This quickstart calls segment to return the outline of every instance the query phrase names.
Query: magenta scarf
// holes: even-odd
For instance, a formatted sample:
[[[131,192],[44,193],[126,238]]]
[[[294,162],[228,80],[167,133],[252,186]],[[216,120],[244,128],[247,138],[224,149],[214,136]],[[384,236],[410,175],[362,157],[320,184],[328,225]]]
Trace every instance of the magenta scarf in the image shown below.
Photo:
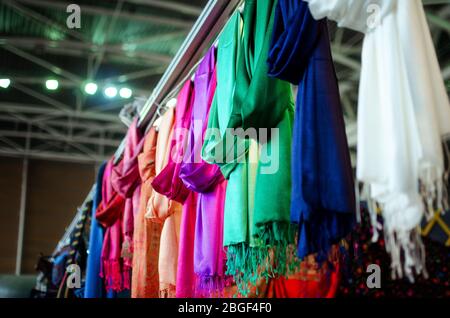
[[[178,96],[175,117],[173,136],[170,146],[170,154],[167,166],[158,174],[152,182],[153,189],[157,192],[164,195],[170,199],[183,203],[184,203],[190,192],[181,180],[179,175],[183,157],[186,147],[187,135],[191,119],[191,115],[194,98],[194,85],[190,80],[185,83]]]
[[[102,183],[102,201],[99,205],[96,212],[96,218],[101,225],[106,229],[102,247],[100,275],[105,280],[105,286],[107,290],[122,291],[126,285],[124,283],[123,266],[121,258],[121,243],[123,238],[122,233],[122,223],[124,207],[124,198],[116,192],[112,185],[111,178],[113,167],[113,158],[106,165]]]
[[[142,150],[143,140],[142,136],[137,126],[137,117],[129,127],[126,138],[126,142],[122,160],[119,165],[113,168],[111,176],[111,181],[114,188],[121,196],[125,198],[125,206],[123,215],[122,226],[123,241],[119,245],[121,249],[121,256],[123,259],[123,271],[125,275],[124,284],[124,289],[130,289],[131,279],[130,275],[132,264],[132,248],[134,224],[134,218],[139,208],[139,202],[141,178],[140,177],[137,157]]]
[[[197,281],[194,269],[194,250],[195,230],[196,216],[197,200],[198,200],[196,192],[190,192],[183,205],[182,212],[182,217],[180,227],[180,238],[178,260],[176,290],[176,298],[189,298],[196,297],[196,283]]]
[[[184,241],[183,244],[190,244],[190,251],[193,243],[194,270],[196,277],[196,286],[195,297],[219,295],[225,284],[225,254],[223,250],[223,213],[225,197],[226,182],[222,175],[218,166],[209,164],[201,159],[201,150],[208,121],[209,112],[216,86],[216,51],[213,46],[208,52],[199,66],[194,79],[195,98],[191,118],[191,124],[188,139],[188,146],[181,166],[180,177],[188,189],[199,193],[197,199],[195,230],[195,241]],[[189,224],[182,222],[182,229],[192,231],[192,215],[186,215],[184,220],[190,220]],[[189,209],[189,213],[195,212]]]

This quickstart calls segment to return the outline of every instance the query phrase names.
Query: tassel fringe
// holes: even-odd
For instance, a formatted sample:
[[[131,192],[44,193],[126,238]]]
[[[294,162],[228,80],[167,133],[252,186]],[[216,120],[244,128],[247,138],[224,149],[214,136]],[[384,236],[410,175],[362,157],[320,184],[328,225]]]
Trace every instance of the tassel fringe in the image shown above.
[[[255,238],[256,240],[256,246],[252,246],[244,242],[228,246],[227,253],[227,270],[226,275],[232,276],[238,288],[239,293],[246,297],[250,291],[250,287],[256,285],[259,278],[265,278],[267,282],[269,278],[280,276],[286,276],[287,274],[294,273],[300,262],[296,256],[295,238],[296,230],[295,226],[287,222],[270,222],[259,228]]]
[[[206,275],[197,275],[195,293],[196,297],[217,298],[221,298],[224,296],[223,293],[224,288],[231,286],[233,282],[233,278],[230,276],[222,276],[214,275],[216,276]]]

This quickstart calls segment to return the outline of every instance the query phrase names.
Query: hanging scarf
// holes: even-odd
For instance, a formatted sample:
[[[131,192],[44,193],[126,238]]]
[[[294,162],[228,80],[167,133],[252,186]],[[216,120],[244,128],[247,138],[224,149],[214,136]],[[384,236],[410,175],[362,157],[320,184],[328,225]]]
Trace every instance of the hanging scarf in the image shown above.
[[[406,275],[412,282],[414,273],[426,273],[424,248],[420,236],[419,226],[424,214],[433,215],[436,210],[445,210],[443,188],[444,163],[441,137],[450,133],[450,107],[422,5],[420,0],[376,1],[379,13],[373,24],[367,23],[371,13],[368,6],[375,1],[336,0],[330,1],[308,0],[311,11],[315,19],[327,16],[338,21],[339,25],[352,28],[365,34],[362,53],[362,64],[358,106],[358,133],[357,178],[369,186],[370,198],[380,205],[383,217],[386,248],[392,259],[392,276],[399,277]],[[374,241],[378,236],[375,208],[371,208],[374,224]]]
[[[146,137],[143,146],[143,151],[138,157],[139,171],[142,183],[141,187],[139,208],[134,225],[133,248],[133,254],[131,296],[134,298],[159,298],[159,281],[158,266],[159,248],[162,225],[159,223],[153,222],[145,217],[147,203],[153,191],[151,183],[155,175],[155,156],[157,135],[156,128],[152,127]]]
[[[332,59],[326,20],[315,21],[309,11],[307,2],[292,0],[279,0],[277,5],[271,49],[268,57],[269,75],[299,85],[297,97],[292,156],[292,176],[291,221],[298,224],[298,256],[302,258],[313,253],[326,254],[331,246],[350,232],[356,207],[352,172],[338,87]]]
[[[178,250],[179,234],[181,218],[181,210],[182,206],[178,202],[170,200],[165,196],[153,190],[152,196],[148,199],[146,217],[154,222],[163,223],[160,242],[158,266],[160,283],[160,297],[175,297],[176,281]],[[161,118],[158,134],[155,157],[155,172],[157,176],[167,164],[170,156],[170,141],[172,140],[174,123],[175,110],[171,107]]]
[[[194,254],[195,230],[196,220],[197,198],[197,193],[192,191],[188,196],[183,205],[182,210],[182,217],[180,227],[180,239],[178,259],[177,277],[176,286],[176,298],[192,298],[196,297],[197,278],[194,269]]]
[[[196,275],[196,296],[220,296],[226,283],[225,270],[225,254],[223,250],[223,212],[226,186],[226,182],[218,166],[207,163],[201,159],[201,150],[208,121],[209,112],[216,86],[216,50],[213,46],[207,53],[199,66],[194,79],[195,96],[188,139],[188,146],[181,167],[180,176],[187,188],[199,193],[197,199],[197,210],[190,210],[189,213],[194,213],[196,217],[194,241],[188,244],[194,244],[194,271]],[[183,223],[191,228],[189,224]]]
[[[109,160],[105,169],[102,187],[102,200],[96,211],[96,219],[102,226],[106,228],[102,249],[101,258],[101,268],[100,270],[101,276],[105,281],[105,286],[108,291],[122,291],[125,285],[124,278],[123,263],[121,257],[121,245],[123,240],[122,231],[122,223],[125,201],[123,197],[116,192],[112,185],[111,178],[113,167],[113,159]]]
[[[127,133],[123,157],[119,165],[114,167],[111,176],[111,181],[114,188],[121,196],[125,198],[125,203],[122,222],[123,240],[121,243],[121,256],[123,259],[124,272],[127,276],[124,282],[124,289],[131,289],[131,279],[132,253],[133,247],[132,247],[134,223],[134,216],[137,212],[139,204],[140,184],[141,183],[137,158],[142,149],[143,141],[142,136],[137,126],[137,117],[131,124]]]
[[[170,146],[170,154],[168,164],[155,178],[152,183],[154,190],[172,200],[184,203],[189,193],[189,191],[180,178],[179,175],[183,157],[186,147],[187,135],[191,119],[192,106],[194,99],[194,86],[191,81],[187,81],[184,85],[179,94],[177,100],[173,137]]]
[[[290,246],[294,240],[295,230],[291,226],[289,217],[290,203],[290,151],[293,110],[292,94],[288,83],[267,76],[267,66],[266,62],[272,31],[275,1],[265,0],[261,1],[246,1],[243,17],[243,29],[238,13],[231,19],[219,39],[217,72],[218,80],[216,96],[212,107],[208,128],[217,128],[221,133],[220,138],[212,134],[206,135],[203,150],[204,161],[220,164],[224,176],[228,178],[228,182],[225,206],[224,243],[227,248],[227,272],[234,277],[240,290],[244,295],[248,293],[247,283],[255,284],[259,276],[266,277],[285,274],[295,264]],[[230,134],[226,128],[276,128],[267,133],[268,140],[263,142],[259,131],[256,137],[243,138],[237,134]],[[225,158],[217,158],[217,153],[223,153]],[[230,159],[230,153],[235,156]]]
[[[180,239],[178,257],[176,288],[176,297],[194,297],[195,283],[193,264],[193,254],[195,223],[195,212],[197,200],[196,194],[188,190],[179,176],[183,158],[184,152],[186,148],[187,135],[191,119],[192,106],[194,99],[194,86],[192,81],[186,81],[177,98],[177,102],[173,136],[170,146],[170,156],[167,166],[156,176],[152,182],[154,190],[170,199],[183,203],[180,230]]]
[[[103,298],[104,294],[104,286],[100,276],[101,253],[104,235],[104,230],[96,219],[95,216],[96,209],[102,200],[102,189],[103,177],[106,163],[103,163],[100,167],[97,174],[95,189],[95,193],[93,199],[91,224],[90,225],[90,231],[88,252],[84,298]]]

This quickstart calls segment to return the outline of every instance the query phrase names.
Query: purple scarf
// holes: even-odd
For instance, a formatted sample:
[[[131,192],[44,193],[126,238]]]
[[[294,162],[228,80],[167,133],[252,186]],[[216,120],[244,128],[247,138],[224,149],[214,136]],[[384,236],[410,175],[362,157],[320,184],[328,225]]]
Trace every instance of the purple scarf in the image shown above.
[[[198,193],[196,215],[194,250],[194,270],[197,277],[196,296],[207,296],[218,295],[223,288],[225,281],[225,254],[223,250],[223,213],[225,197],[226,182],[222,175],[218,166],[209,164],[201,159],[201,150],[208,121],[209,112],[216,86],[216,51],[213,46],[208,52],[201,63],[195,75],[194,85],[195,89],[195,98],[191,118],[191,124],[188,139],[188,146],[181,167],[180,176],[187,188]]]

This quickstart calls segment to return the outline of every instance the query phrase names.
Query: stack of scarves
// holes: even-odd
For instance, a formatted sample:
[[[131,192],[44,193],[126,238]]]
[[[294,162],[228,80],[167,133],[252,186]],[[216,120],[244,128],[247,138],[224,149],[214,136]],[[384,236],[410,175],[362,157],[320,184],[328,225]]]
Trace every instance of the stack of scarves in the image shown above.
[[[89,245],[88,252],[84,298],[102,298],[104,294],[104,285],[100,276],[101,253],[103,242],[104,230],[96,219],[95,216],[96,210],[102,199],[102,189],[103,177],[106,164],[104,162],[100,167],[97,174],[95,189],[95,193],[93,198],[92,213],[90,228]]]
[[[350,28],[365,34],[362,53],[362,63],[358,107],[358,131],[357,178],[369,187],[369,198],[380,205],[383,217],[386,248],[392,259],[392,277],[406,276],[412,281],[415,273],[426,273],[424,248],[420,236],[419,226],[424,214],[431,215],[446,208],[443,183],[444,161],[441,138],[450,133],[450,107],[423,8],[420,0],[369,0],[307,0],[312,14],[316,19],[327,17],[338,22],[338,26]],[[374,224],[374,240],[378,238],[375,207],[371,207]]]
[[[180,203],[176,202],[157,192],[153,191],[147,203],[147,211],[145,215],[150,221],[162,224],[162,230],[160,240],[160,244],[158,264],[160,297],[167,298],[173,298],[176,294],[176,279],[178,259],[178,251],[180,230],[181,214],[182,207]],[[170,155],[170,144],[173,134],[175,109],[170,107],[161,118],[156,145],[155,156],[155,174],[158,175],[168,163]]]
[[[215,48],[211,48],[199,66],[193,82],[189,81],[185,83],[177,99],[176,117],[170,150],[171,156],[166,167],[157,175],[152,184],[155,190],[165,195],[169,198],[183,203],[183,207],[181,224],[176,293],[176,297],[197,297],[219,295],[225,284],[225,257],[222,246],[223,228],[223,211],[226,183],[218,167],[202,161],[200,155],[209,112],[216,86],[215,63],[216,65]]]
[[[226,194],[224,218],[224,245],[227,249],[227,274],[232,275],[241,293],[245,295],[249,292],[248,287],[249,283],[255,285],[259,277],[272,277],[278,275],[283,275],[297,264],[291,244],[294,243],[295,229],[291,225],[289,216],[291,187],[290,172],[291,138],[293,114],[293,104],[290,84],[267,76],[268,68],[266,61],[272,33],[275,1],[266,0],[254,1],[245,1],[243,17],[237,12],[228,23],[219,39],[218,47],[217,86],[215,97],[211,108],[208,125],[209,129],[203,145],[202,156],[205,161],[218,164],[223,174],[228,180]],[[254,133],[250,130],[250,139],[240,133],[248,128],[268,129],[270,133],[261,130]],[[233,133],[226,128],[236,129],[243,128]]]
[[[145,217],[147,203],[153,191],[151,183],[155,175],[155,158],[157,134],[156,130],[153,126],[146,136],[144,141],[143,150],[138,157],[138,164],[141,181],[141,187],[139,209],[134,222],[133,251],[131,297],[136,298],[159,298],[159,280],[158,265],[160,238],[162,227],[161,223],[153,222]]]
[[[279,0],[276,9],[271,48],[268,57],[269,75],[288,81],[298,86],[292,150],[292,176],[291,221],[298,225],[298,256],[302,258],[313,253],[326,256],[331,246],[343,238],[351,231],[356,205],[355,201],[353,176],[345,131],[345,127],[337,82],[332,59],[326,19],[316,21],[310,14],[307,3],[295,0]]]

